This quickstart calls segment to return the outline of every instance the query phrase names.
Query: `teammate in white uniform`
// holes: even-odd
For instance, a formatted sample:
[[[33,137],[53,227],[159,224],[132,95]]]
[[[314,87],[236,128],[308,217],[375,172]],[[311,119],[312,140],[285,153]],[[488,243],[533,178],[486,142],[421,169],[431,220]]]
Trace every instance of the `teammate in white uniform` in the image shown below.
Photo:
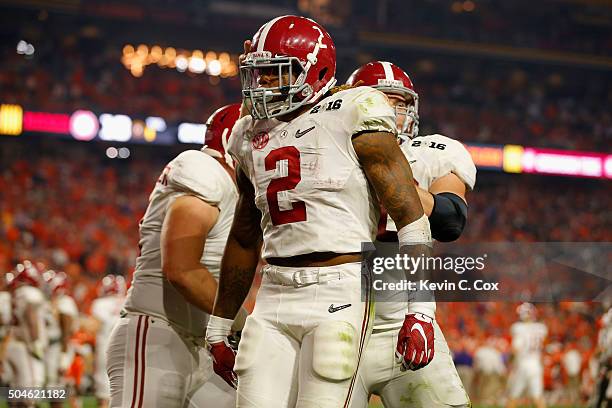
[[[40,273],[33,264],[27,260],[17,265],[13,273],[13,279],[9,282],[8,287],[12,294],[13,304],[13,313],[15,325],[13,329],[11,339],[7,346],[6,355],[12,376],[10,386],[15,387],[43,387],[45,378],[45,366],[43,360],[44,353],[48,345],[48,341],[46,333],[43,309],[46,301],[44,294],[40,289],[41,279]]]
[[[110,397],[109,378],[107,373],[106,360],[106,351],[110,334],[118,319],[125,300],[126,292],[126,285],[125,280],[122,276],[116,275],[107,275],[102,279],[99,291],[99,297],[94,300],[91,307],[91,315],[95,322],[94,326],[96,334],[95,353],[95,367],[94,378],[95,394],[100,408],[104,408],[108,406]]]
[[[239,104],[219,108],[209,119],[204,149],[182,152],[165,167],[150,196],[147,210],[140,224],[140,255],[137,259],[132,285],[128,292],[123,315],[114,328],[109,341],[107,356],[107,369],[110,380],[111,407],[181,407],[188,403],[198,407],[226,407],[234,405],[235,391],[213,374],[211,357],[203,346],[205,329],[216,291],[221,259],[233,217],[237,196],[232,169],[225,157],[225,146],[233,125],[239,114]]]
[[[8,384],[11,377],[11,371],[6,359],[6,350],[11,337],[12,315],[12,301],[10,292],[6,288],[7,279],[10,280],[14,279],[11,271],[0,279],[0,383],[3,386]]]
[[[387,95],[396,109],[396,123],[403,152],[410,163],[417,188],[425,213],[429,218],[433,238],[442,241],[452,241],[459,237],[465,224],[467,210],[465,192],[474,188],[476,173],[476,168],[469,153],[460,142],[438,134],[418,137],[418,96],[408,75],[393,63],[378,61],[366,64],[355,71],[346,82],[349,86],[367,85],[379,89]],[[372,335],[363,359],[357,396],[353,399],[352,407],[366,407],[371,394],[380,395],[386,408],[413,407],[428,407],[469,406],[470,401],[456,370],[446,341],[435,318],[435,302],[421,302],[409,305],[432,320],[435,342],[435,354],[431,363],[426,367],[413,371],[402,370],[393,360],[396,351],[395,343],[404,318],[405,311],[403,303],[379,302],[376,306],[376,316]],[[391,218],[384,216],[379,228],[379,239],[394,240],[396,228]]]
[[[70,346],[70,339],[74,332],[76,320],[78,316],[78,309],[75,301],[68,293],[68,278],[64,272],[55,272],[50,270],[43,273],[49,298],[45,308],[45,314],[46,324],[49,341],[49,345],[44,355],[46,374],[46,387],[61,387],[67,385],[63,380],[63,375],[67,369],[73,357],[73,352]],[[64,406],[62,401],[53,401],[51,406]]]
[[[531,303],[523,303],[517,309],[520,320],[512,325],[510,329],[512,340],[513,360],[508,385],[509,398],[507,407],[512,408],[516,406],[518,398],[526,392],[538,408],[546,407],[543,395],[543,371],[542,354],[543,344],[547,334],[547,328],[543,323],[535,321],[536,317],[536,309]]]
[[[348,406],[362,352],[369,334],[371,302],[361,298],[361,245],[375,239],[379,215],[379,197],[401,229],[402,242],[430,243],[429,228],[413,184],[409,165],[395,142],[395,119],[393,110],[384,94],[369,87],[345,90],[330,95],[329,90],[335,83],[335,47],[326,30],[312,20],[295,16],[281,16],[263,25],[250,41],[245,42],[245,55],[241,65],[243,93],[248,114],[237,122],[230,140],[229,151],[237,162],[237,176],[240,198],[223,260],[218,294],[207,332],[207,339],[216,360],[215,371],[231,383],[235,382],[233,367],[238,378],[238,407],[339,407]],[[233,355],[223,340],[229,331],[231,318],[245,298],[255,272],[263,240],[262,256],[267,261],[253,314],[248,317],[234,365]],[[411,363],[422,365],[428,363],[422,349]]]

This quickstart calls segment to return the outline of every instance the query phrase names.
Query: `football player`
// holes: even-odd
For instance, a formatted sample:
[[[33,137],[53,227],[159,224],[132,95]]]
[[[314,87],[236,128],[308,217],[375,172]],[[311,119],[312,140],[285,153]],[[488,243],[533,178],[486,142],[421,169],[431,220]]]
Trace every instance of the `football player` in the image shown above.
[[[246,44],[240,69],[246,114],[236,123],[228,150],[236,162],[239,201],[224,256],[215,307],[207,328],[207,340],[215,360],[215,371],[238,389],[237,407],[339,407],[348,406],[362,352],[369,334],[371,303],[361,299],[361,243],[373,242],[377,229],[380,199],[398,225],[400,243],[413,244],[430,244],[429,227],[413,183],[410,166],[397,145],[394,111],[383,93],[368,87],[329,92],[335,83],[336,60],[334,43],[325,29],[312,20],[297,16],[280,16],[264,24]],[[262,256],[267,262],[253,312],[247,319],[236,358],[225,340],[232,324],[232,320],[250,288],[261,250]],[[421,366],[426,365],[433,351],[420,348],[417,357],[406,352],[406,361]]]
[[[512,366],[508,382],[508,388],[509,398],[507,408],[514,408],[517,404],[517,400],[526,392],[533,401],[537,408],[542,408],[546,406],[543,396],[543,371],[542,354],[543,344],[547,334],[547,327],[542,323],[536,321],[536,310],[534,305],[530,303],[523,303],[516,309],[520,320],[511,325],[512,347],[513,355]]]
[[[62,378],[70,363],[73,355],[70,345],[70,341],[75,329],[75,323],[78,316],[78,309],[75,301],[68,293],[68,282],[67,275],[63,272],[56,272],[49,270],[43,273],[49,297],[49,301],[45,308],[46,327],[49,340],[49,345],[44,355],[46,374],[46,387],[58,387],[66,385]],[[63,406],[63,401],[52,401],[51,406]]]
[[[97,298],[92,302],[91,309],[91,315],[93,319],[93,323],[92,328],[96,335],[95,350],[95,365],[94,380],[95,394],[100,408],[107,408],[110,396],[109,381],[106,364],[106,350],[110,334],[119,317],[125,300],[126,290],[126,283],[124,277],[119,275],[107,275],[101,280]]]
[[[401,68],[389,62],[375,61],[360,67],[348,78],[347,85],[353,86],[366,85],[377,89],[385,93],[395,108],[398,137],[403,153],[410,162],[418,194],[425,213],[429,218],[432,237],[440,241],[453,241],[459,237],[465,225],[467,213],[466,191],[473,189],[476,175],[476,169],[469,153],[460,142],[438,134],[418,137],[418,95],[410,78]],[[435,302],[420,302],[410,305],[411,309],[419,312],[414,316],[431,323],[423,327],[434,331],[435,353],[431,364],[418,370],[402,370],[392,359],[396,352],[396,339],[404,321],[404,307],[401,303],[379,302],[376,306],[376,315],[372,334],[360,368],[360,381],[357,387],[358,397],[353,399],[353,407],[366,407],[371,394],[380,395],[386,408],[399,408],[409,401],[412,407],[458,407],[469,406],[470,401],[455,368],[447,343],[435,318]],[[392,219],[384,215],[380,224],[379,239],[394,240],[396,228]]]
[[[122,316],[114,327],[109,342],[107,356],[107,369],[110,380],[110,407],[181,407],[188,401],[199,407],[227,407],[235,405],[235,391],[213,373],[210,353],[203,346],[206,323],[214,302],[221,259],[233,217],[237,196],[231,159],[227,156],[225,147],[232,128],[239,115],[240,104],[221,107],[207,121],[204,147],[200,150],[188,150],[179,155],[167,165],[161,174],[149,198],[149,205],[140,225],[140,252]]]
[[[45,368],[43,357],[48,345],[43,310],[46,300],[45,296],[40,288],[42,284],[42,278],[40,272],[31,262],[26,260],[16,266],[12,274],[12,280],[7,284],[13,300],[13,315],[15,325],[5,353],[8,367],[11,373],[10,386],[14,388],[31,387],[43,387],[45,379]]]
[[[11,337],[12,315],[12,305],[11,295],[6,286],[8,280],[12,280],[13,277],[12,272],[7,272],[0,280],[0,382],[1,386],[8,385],[11,375],[10,368],[7,363],[6,356],[7,347]]]

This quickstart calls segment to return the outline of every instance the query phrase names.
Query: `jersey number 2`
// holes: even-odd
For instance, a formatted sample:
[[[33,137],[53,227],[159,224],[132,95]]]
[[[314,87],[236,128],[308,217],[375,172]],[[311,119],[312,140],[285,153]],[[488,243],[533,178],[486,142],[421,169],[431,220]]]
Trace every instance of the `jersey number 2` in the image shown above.
[[[285,146],[271,151],[265,158],[265,170],[270,171],[275,170],[277,162],[287,159],[288,167],[288,172],[287,176],[278,178],[271,180],[267,188],[266,193],[267,200],[272,223],[276,226],[295,222],[306,221],[306,207],[303,201],[291,202],[291,210],[280,210],[278,203],[278,192],[294,189],[301,180],[300,157],[300,152],[295,146]]]

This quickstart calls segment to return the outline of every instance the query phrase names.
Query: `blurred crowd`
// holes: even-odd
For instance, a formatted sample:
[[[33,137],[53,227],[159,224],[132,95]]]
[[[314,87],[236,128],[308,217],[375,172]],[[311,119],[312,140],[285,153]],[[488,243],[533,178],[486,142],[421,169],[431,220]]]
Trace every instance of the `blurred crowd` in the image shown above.
[[[469,56],[429,56],[425,53],[395,52],[388,54],[382,49],[378,55],[361,55],[361,59],[390,59],[410,73],[420,97],[421,134],[440,133],[467,142],[524,144],[533,146],[608,152],[612,134],[612,115],[607,107],[612,101],[612,84],[606,71],[482,60]],[[148,66],[141,77],[134,77],[121,63],[121,46],[74,34],[51,36],[38,43],[34,56],[17,55],[12,47],[4,47],[1,56],[6,63],[0,73],[0,103],[19,103],[29,110],[70,113],[78,109],[88,109],[98,113],[124,113],[133,117],[160,116],[170,123],[179,121],[202,122],[218,106],[234,102],[240,98],[240,81],[238,77],[220,78]],[[337,77],[343,82],[358,63],[347,64],[344,59]]]
[[[374,31],[386,31],[456,41],[503,45],[551,50],[603,55],[609,55],[612,50],[612,38],[609,32],[609,18],[612,14],[612,10],[602,2],[599,7],[595,2],[591,2],[590,7],[585,7],[584,2],[530,2],[526,0],[507,2],[472,0],[451,1],[443,0],[420,1],[415,4],[401,0],[387,0],[378,7],[377,12],[372,12],[371,4],[355,5],[355,12],[361,27],[367,27]]]

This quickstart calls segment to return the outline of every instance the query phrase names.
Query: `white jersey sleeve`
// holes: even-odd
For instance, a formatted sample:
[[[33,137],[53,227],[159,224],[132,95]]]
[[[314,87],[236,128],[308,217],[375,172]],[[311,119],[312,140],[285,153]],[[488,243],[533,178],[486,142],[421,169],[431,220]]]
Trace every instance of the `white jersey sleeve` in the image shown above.
[[[466,185],[471,190],[473,190],[476,182],[476,167],[470,154],[462,143],[458,141],[442,135],[436,134],[418,137],[403,144],[402,149],[410,162],[412,166],[415,179],[421,188],[428,189],[434,181],[451,173],[459,177]]]
[[[359,87],[354,90],[352,98],[352,109],[348,110],[344,117],[344,119],[349,135],[352,136],[364,132],[387,132],[397,134],[397,130],[394,110],[391,106],[387,97],[384,93],[369,87]]]
[[[0,326],[7,326],[11,323],[12,307],[11,302],[12,304],[11,294],[7,291],[0,291]]]
[[[222,182],[224,180],[219,180],[214,172],[210,172],[203,163],[203,155],[209,156],[202,152],[194,150],[189,150],[180,154],[168,165],[167,178],[167,187],[176,191],[194,195],[206,202],[212,205],[217,205],[222,199],[226,189]],[[210,160],[215,160],[211,157]]]

